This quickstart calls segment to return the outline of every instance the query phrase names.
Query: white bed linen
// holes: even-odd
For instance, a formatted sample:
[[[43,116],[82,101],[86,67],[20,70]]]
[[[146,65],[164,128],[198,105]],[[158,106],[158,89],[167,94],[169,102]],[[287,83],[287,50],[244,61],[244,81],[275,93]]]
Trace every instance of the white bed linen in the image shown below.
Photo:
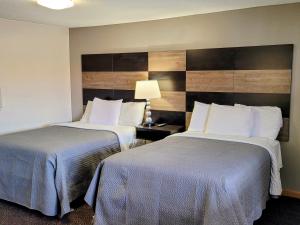
[[[118,137],[120,144],[121,151],[124,151],[129,149],[136,144],[136,128],[132,126],[119,126],[121,125],[115,126],[102,125],[86,123],[78,121],[78,122],[63,123],[57,124],[55,125],[60,126],[69,127],[85,129],[98,130],[102,130],[114,132]]]
[[[282,162],[281,149],[280,142],[276,140],[272,140],[267,138],[256,137],[252,137],[230,136],[225,135],[205,134],[203,132],[195,131],[187,131],[182,133],[174,134],[174,136],[184,136],[189,137],[202,138],[220,140],[231,141],[235,142],[246,143],[256,145],[262,147],[268,151],[270,155],[271,159],[271,173],[270,190],[270,194],[276,196],[281,195],[282,191],[282,187],[280,175],[280,170],[283,166]]]

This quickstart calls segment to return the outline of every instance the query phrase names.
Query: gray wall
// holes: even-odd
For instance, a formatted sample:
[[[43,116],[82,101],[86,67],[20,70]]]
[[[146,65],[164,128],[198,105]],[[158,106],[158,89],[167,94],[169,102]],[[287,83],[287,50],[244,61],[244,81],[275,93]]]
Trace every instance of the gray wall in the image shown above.
[[[81,60],[80,59],[81,54],[90,53],[102,53],[125,52],[160,50],[193,49],[223,47],[229,47],[278,44],[294,44],[294,52],[293,75],[290,138],[290,142],[282,144],[283,150],[284,169],[282,171],[282,175],[284,187],[298,191],[300,191],[300,118],[300,31],[300,4],[286,5],[254,8],[178,18],[172,19],[116,25],[85,28],[75,28],[70,30],[70,48],[71,70],[72,99],[73,119],[78,119],[82,112]]]

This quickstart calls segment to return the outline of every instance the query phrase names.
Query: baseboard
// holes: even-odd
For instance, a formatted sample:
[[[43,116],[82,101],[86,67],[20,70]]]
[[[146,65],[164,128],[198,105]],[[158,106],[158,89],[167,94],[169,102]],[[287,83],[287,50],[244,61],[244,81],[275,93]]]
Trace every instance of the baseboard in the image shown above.
[[[300,199],[300,193],[299,191],[295,191],[290,189],[284,189],[282,193],[282,196],[285,196],[295,198]]]

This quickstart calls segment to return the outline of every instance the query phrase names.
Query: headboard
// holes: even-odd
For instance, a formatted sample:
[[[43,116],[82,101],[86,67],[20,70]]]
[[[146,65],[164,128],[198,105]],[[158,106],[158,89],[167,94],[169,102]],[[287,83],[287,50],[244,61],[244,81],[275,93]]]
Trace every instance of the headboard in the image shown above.
[[[289,123],[293,49],[293,45],[270,45],[264,46],[221,48],[171,51],[106,54],[87,54],[82,56],[83,105],[95,97],[106,99],[124,99],[124,101],[134,101],[134,94],[135,82],[139,80],[154,79],[158,80],[162,95],[162,99],[155,99],[151,101],[153,117],[155,121],[188,126],[193,108],[194,101],[232,105],[236,103],[259,106],[267,105],[281,107],[284,119],[284,125],[279,135],[278,139],[282,141],[289,141]]]

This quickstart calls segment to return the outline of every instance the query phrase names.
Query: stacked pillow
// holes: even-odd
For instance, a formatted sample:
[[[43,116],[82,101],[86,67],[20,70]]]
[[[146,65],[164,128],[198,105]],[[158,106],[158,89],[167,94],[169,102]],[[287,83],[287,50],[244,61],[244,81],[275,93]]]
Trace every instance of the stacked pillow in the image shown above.
[[[116,126],[116,125],[133,126],[138,126],[142,124],[144,115],[145,103],[143,102],[132,102],[122,103],[123,100],[104,100],[96,98],[92,101],[88,101],[85,111],[80,121],[86,123],[90,123],[94,124]]]
[[[274,140],[276,139],[283,124],[282,119],[281,109],[277,107],[264,106],[260,107],[248,106],[237,104],[234,106],[220,105],[212,103],[211,105],[198,102],[195,102],[190,124],[188,130],[193,131],[198,131],[209,134],[230,135],[248,137],[259,137],[268,138]]]

